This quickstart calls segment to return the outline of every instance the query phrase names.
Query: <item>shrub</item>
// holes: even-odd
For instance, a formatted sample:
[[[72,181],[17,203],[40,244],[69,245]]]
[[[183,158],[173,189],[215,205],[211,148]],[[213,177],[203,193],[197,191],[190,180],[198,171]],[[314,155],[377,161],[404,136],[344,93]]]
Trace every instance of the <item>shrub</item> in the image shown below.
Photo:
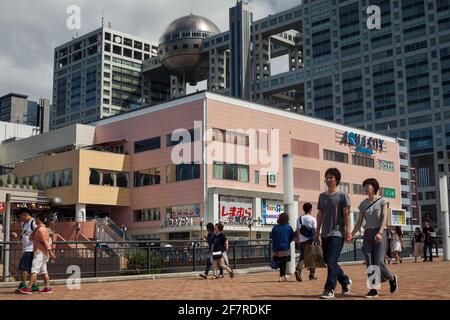
[[[127,270],[124,274],[156,274],[160,273],[163,265],[163,261],[161,257],[151,254],[148,262],[148,254],[146,250],[139,250],[133,252],[126,255],[127,261]],[[150,261],[150,268],[150,272],[148,272],[148,264]]]

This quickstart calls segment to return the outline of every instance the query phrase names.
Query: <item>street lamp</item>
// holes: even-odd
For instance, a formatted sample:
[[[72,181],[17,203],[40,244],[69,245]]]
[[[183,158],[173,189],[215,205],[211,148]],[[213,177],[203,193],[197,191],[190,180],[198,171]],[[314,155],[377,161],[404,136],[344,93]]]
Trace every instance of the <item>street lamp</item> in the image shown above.
[[[126,233],[127,229],[125,225],[120,226],[122,227],[122,233],[123,231],[122,237],[123,235],[123,241],[127,240],[126,239]]]
[[[252,224],[253,224],[251,220],[248,225],[250,233],[249,231],[249,242],[251,246],[251,232]]]
[[[204,221],[203,217],[200,221],[200,240],[203,240],[203,225]]]

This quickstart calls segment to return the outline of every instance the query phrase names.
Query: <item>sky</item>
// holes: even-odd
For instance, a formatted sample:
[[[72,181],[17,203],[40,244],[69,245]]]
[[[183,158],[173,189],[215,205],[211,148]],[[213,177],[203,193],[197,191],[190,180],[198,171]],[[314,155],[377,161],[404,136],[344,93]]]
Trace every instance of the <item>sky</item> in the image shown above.
[[[228,30],[228,9],[236,4],[236,0],[94,0],[0,0],[0,73],[0,96],[12,92],[26,94],[32,100],[37,100],[42,97],[52,98],[53,66],[53,53],[55,47],[71,40],[77,32],[81,35],[100,27],[103,15],[106,27],[110,21],[113,29],[144,38],[156,43],[166,26],[175,19],[191,13],[207,17],[213,21],[223,31]],[[254,19],[257,20],[267,16],[293,7],[300,4],[300,0],[253,0],[248,2],[254,13]],[[81,30],[69,30],[66,25],[69,15],[66,10],[70,5],[78,5],[81,10]]]

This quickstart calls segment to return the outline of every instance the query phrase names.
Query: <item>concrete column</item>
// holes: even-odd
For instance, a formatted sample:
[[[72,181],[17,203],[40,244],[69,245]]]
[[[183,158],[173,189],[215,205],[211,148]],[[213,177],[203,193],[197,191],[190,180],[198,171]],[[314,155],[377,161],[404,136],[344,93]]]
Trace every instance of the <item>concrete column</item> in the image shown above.
[[[262,215],[261,200],[262,202],[261,198],[257,197],[255,197],[253,202],[255,210],[255,227],[257,222],[258,218],[261,219],[262,222],[263,218]]]
[[[439,178],[440,194],[441,216],[442,226],[443,252],[443,261],[450,261],[450,252],[449,229],[449,219],[448,196],[448,176],[444,175]]]
[[[291,155],[285,154],[283,157],[283,181],[284,203],[284,210],[289,216],[291,228],[295,229],[296,225],[297,213],[295,210],[294,192],[293,181],[293,159]],[[293,274],[295,270],[295,244],[293,241],[291,244],[291,261],[287,265],[287,274]]]
[[[76,204],[76,213],[75,211],[76,218],[76,222],[86,222],[86,205],[84,204]]]

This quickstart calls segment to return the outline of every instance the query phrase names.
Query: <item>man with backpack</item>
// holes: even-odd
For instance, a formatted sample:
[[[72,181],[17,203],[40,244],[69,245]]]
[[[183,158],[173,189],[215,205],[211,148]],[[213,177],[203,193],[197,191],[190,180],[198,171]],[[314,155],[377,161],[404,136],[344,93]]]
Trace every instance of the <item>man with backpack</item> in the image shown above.
[[[299,245],[300,253],[299,261],[295,273],[295,277],[298,282],[302,282],[301,272],[304,266],[305,253],[305,249],[306,245],[312,245],[313,243],[316,227],[317,229],[317,223],[316,219],[311,215],[312,207],[312,203],[305,203],[303,206],[303,210],[305,214],[299,217],[297,221],[296,237],[296,241]],[[316,280],[317,278],[315,275],[315,268],[310,268],[309,280]]]
[[[26,283],[28,277],[31,273],[32,263],[34,255],[33,253],[34,249],[33,242],[29,238],[32,233],[36,227],[36,223],[28,209],[25,208],[20,210],[19,215],[20,219],[22,223],[22,256],[19,265],[19,269],[21,272],[21,281],[18,288],[16,290],[17,293],[20,290],[28,287]],[[33,285],[31,289],[34,292],[38,292],[40,288],[36,285]],[[12,236],[16,238],[19,236],[13,232]]]

